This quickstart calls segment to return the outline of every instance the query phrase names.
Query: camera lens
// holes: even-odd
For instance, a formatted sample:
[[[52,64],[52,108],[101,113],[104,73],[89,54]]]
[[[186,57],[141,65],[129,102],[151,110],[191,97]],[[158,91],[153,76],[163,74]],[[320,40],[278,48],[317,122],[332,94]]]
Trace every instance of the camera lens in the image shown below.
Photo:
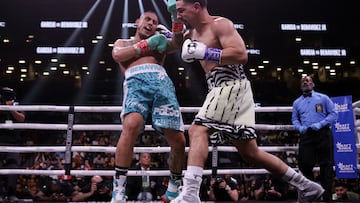
[[[216,177],[215,180],[215,184],[218,185],[225,180],[222,179],[224,178],[219,177]]]

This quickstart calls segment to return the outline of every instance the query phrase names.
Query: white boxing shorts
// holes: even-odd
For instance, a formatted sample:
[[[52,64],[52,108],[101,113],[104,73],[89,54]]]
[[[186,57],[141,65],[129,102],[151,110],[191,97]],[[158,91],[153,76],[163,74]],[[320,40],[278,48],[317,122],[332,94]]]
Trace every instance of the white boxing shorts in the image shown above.
[[[229,139],[243,140],[256,138],[255,127],[255,113],[253,96],[250,82],[248,80],[244,75],[242,70],[242,66],[226,66],[222,67],[217,67],[207,74],[207,79],[209,90],[206,99],[194,120],[194,124],[205,126],[216,131],[221,131]]]

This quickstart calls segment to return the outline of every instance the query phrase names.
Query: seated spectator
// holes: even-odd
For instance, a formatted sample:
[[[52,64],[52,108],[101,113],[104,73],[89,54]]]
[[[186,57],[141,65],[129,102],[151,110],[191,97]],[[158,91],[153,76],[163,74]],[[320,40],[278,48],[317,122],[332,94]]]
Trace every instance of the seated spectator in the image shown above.
[[[93,160],[93,168],[96,169],[102,169],[104,162],[104,158],[101,153],[97,153]]]
[[[160,191],[160,187],[162,182],[162,178],[161,180],[160,177],[152,176],[130,176],[127,178],[127,182],[126,195],[128,196],[128,200],[151,201],[160,199],[161,195],[159,191]],[[132,169],[139,170],[151,170],[151,168],[152,158],[150,153],[141,153],[140,156],[138,164]]]
[[[340,181],[338,182],[336,182],[334,186],[335,190],[335,193],[332,194],[332,200],[339,201],[349,201],[360,200],[360,194],[353,192],[348,190],[348,186],[344,183]]]
[[[96,175],[91,178],[91,183],[88,184],[81,188],[80,191],[76,192],[72,197],[72,201],[99,201],[106,202],[110,201],[111,197],[111,186],[103,180],[101,176]]]

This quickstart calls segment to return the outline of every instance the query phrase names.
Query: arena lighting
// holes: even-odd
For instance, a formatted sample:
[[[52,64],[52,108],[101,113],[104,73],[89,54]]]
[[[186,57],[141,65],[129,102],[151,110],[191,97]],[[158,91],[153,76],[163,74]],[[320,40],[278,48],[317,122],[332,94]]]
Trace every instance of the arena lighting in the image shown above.
[[[140,12],[142,15],[144,12],[144,7],[142,1],[143,0],[138,0],[138,1]]]
[[[35,98],[42,92],[42,89],[46,87],[46,83],[49,79],[49,77],[41,77],[37,79],[37,81],[32,88],[29,88],[29,91],[24,95],[23,99],[23,103],[32,103]],[[82,28],[76,28],[66,42],[65,41],[64,47],[67,47],[73,43],[79,36],[82,30]],[[98,6],[101,1],[102,0],[97,0],[81,21],[82,22],[87,22]],[[53,66],[52,64],[48,64],[48,65],[45,71],[47,71]],[[62,55],[59,55],[59,57],[55,57],[60,61]]]
[[[157,15],[159,19],[160,24],[161,24],[170,29],[171,31],[171,28],[170,28],[168,23],[166,22],[170,22],[169,21],[165,19],[157,4],[156,5],[155,0],[152,0],[151,2]]]
[[[106,39],[102,39],[104,40],[101,40],[95,45],[90,57],[89,58],[88,66],[90,70],[89,70],[91,74],[88,76],[83,78],[82,88],[81,89],[75,100],[76,103],[81,103],[86,99],[85,97],[89,92],[94,84],[93,81],[93,77],[96,76],[99,69],[98,67],[98,63],[100,60],[101,53],[105,44]],[[110,19],[114,9],[115,0],[111,0],[101,28],[98,36],[106,36],[109,29]]]
[[[129,8],[128,0],[126,0],[124,1],[123,16],[123,23],[121,31],[122,29],[121,38],[123,39],[127,39],[129,36],[128,27],[124,27],[124,23],[127,24],[129,20],[128,6]]]

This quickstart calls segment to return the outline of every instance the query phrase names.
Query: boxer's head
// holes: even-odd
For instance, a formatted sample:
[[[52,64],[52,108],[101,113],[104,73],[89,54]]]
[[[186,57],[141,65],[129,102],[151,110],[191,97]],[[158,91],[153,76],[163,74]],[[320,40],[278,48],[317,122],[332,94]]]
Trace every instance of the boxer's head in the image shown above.
[[[148,12],[144,12],[136,21],[137,31],[137,33],[141,39],[145,39],[155,34],[158,23],[159,23],[158,18],[155,12],[150,11],[146,11]]]
[[[199,16],[202,12],[206,12],[207,14],[207,0],[177,0],[176,2],[177,16],[179,20],[183,21],[187,28],[192,28],[194,23],[195,23]]]
[[[207,8],[207,0],[177,0],[180,1],[184,1],[185,3],[189,3],[193,4],[197,2],[198,3],[202,6],[201,7],[205,8],[206,6]]]

